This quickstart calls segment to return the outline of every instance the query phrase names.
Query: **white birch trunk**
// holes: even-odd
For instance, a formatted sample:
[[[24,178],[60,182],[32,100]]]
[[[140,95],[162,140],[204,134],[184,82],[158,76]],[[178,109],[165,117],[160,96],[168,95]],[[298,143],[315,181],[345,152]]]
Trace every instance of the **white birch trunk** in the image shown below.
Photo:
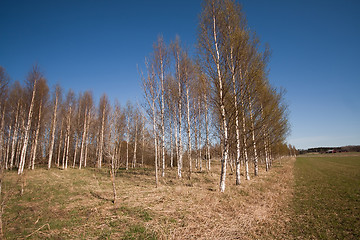
[[[265,159],[266,171],[269,171],[270,168],[269,163],[269,155],[267,143],[266,137],[266,133],[264,131],[264,143]]]
[[[218,46],[216,28],[216,19],[214,15],[213,18],[213,32],[214,42],[216,54],[216,65],[218,77],[219,91],[219,96],[221,112],[221,116],[223,128],[223,146],[223,154],[221,164],[220,188],[220,192],[224,192],[225,190],[226,178],[226,170],[228,158],[228,128],[227,124],[226,113],[223,96],[223,81],[221,73],[220,64],[220,56]]]
[[[34,104],[35,95],[36,91],[36,87],[37,79],[35,79],[33,87],[32,97],[29,111],[28,120],[25,130],[25,133],[23,145],[21,153],[19,166],[18,173],[19,175],[23,173],[23,169],[24,169],[26,155],[28,144],[30,132],[31,123],[32,119]]]
[[[174,152],[173,145],[173,135],[172,122],[172,118],[170,118],[170,167],[172,168],[174,167],[173,163],[174,161],[174,157],[173,150]]]
[[[141,160],[142,158],[141,162],[142,160],[141,165],[143,168],[144,164],[144,158],[145,142],[145,118],[143,118],[143,122],[142,135],[142,153]]]
[[[85,141],[85,147],[84,158],[84,162],[83,167],[85,168],[87,167],[87,163],[88,149],[88,136],[86,136]]]
[[[121,160],[121,150],[122,146],[120,136],[119,139],[119,145],[118,149],[119,147],[118,154],[118,161],[120,164]]]
[[[264,129],[263,132],[264,147],[265,157],[265,161],[266,171],[269,171],[269,155],[267,143],[267,133],[266,135],[267,131],[266,124],[264,124],[263,129]],[[261,110],[263,117],[265,117],[262,103],[261,105]]]
[[[134,168],[136,167],[137,149],[137,132],[138,122],[136,121],[138,121],[136,118],[135,125],[135,134],[134,145],[134,149],[133,158],[132,167]]]
[[[49,154],[48,165],[48,169],[52,168],[51,167],[51,165],[53,153],[54,144],[55,140],[56,122],[57,113],[58,97],[59,99],[58,93],[56,93],[55,102],[53,117],[52,122],[51,134],[51,138],[49,148]]]
[[[111,157],[111,166],[110,173],[112,182],[113,192],[113,199],[114,197],[113,201],[114,205],[116,203],[117,195],[116,191],[115,178],[115,159],[116,151],[116,147],[115,147],[116,145],[114,144],[114,152]]]
[[[209,130],[208,113],[208,109],[207,96],[208,95],[204,94],[205,112],[205,120],[206,140],[205,145],[206,153],[206,165],[207,171],[210,171],[211,169],[211,160],[209,138]]]
[[[101,129],[100,136],[99,149],[98,164],[98,168],[101,168],[102,164],[103,150],[104,136],[104,132],[105,116],[105,106],[104,106],[102,114]]]
[[[34,140],[36,139],[33,139],[33,143],[31,145],[30,156],[30,160],[28,166],[29,171],[31,168],[32,162],[34,151]]]
[[[192,149],[191,142],[191,131],[190,114],[190,107],[189,90],[189,86],[187,85],[186,89],[187,107],[187,121],[188,129],[187,127],[188,139],[188,152],[189,170],[189,179],[191,178],[192,168],[192,160],[191,153]]]
[[[20,133],[22,133],[23,134],[19,134],[19,138],[17,142],[16,151],[16,153],[15,166],[19,168],[21,153],[23,143],[24,139],[24,135],[23,133],[25,130],[25,116],[24,118],[25,113],[23,111],[21,118],[22,118],[21,125],[21,129],[19,126]]]
[[[59,167],[60,159],[61,152],[62,142],[63,131],[62,126],[63,123],[61,123],[61,128],[59,141],[58,152],[56,164],[58,168]]]
[[[196,155],[195,160],[195,169],[198,170],[199,168],[199,152],[198,135],[198,121],[196,116],[194,119],[194,139],[195,143],[193,144],[195,144],[194,149]],[[194,104],[194,110],[193,108],[194,113],[195,113],[197,109],[196,108]]]
[[[162,130],[161,134],[162,139],[161,143],[162,157],[162,177],[165,177],[165,132],[164,113],[164,107],[165,109],[164,102],[164,63],[162,57],[163,57],[161,53],[160,55],[161,73],[161,124]]]
[[[16,118],[15,116],[14,131],[12,141],[11,155],[10,160],[10,169],[12,169],[13,168],[15,153],[17,142],[17,138],[19,125],[18,120],[20,113],[21,109],[20,104],[20,99],[18,102],[17,109]]]
[[[178,130],[177,123],[173,123],[175,124],[175,131],[174,135],[175,139],[175,146],[176,160],[178,164],[179,161],[179,153],[178,138]]]
[[[74,148],[75,146],[74,153],[73,164],[73,168],[75,168],[77,153],[77,151],[79,142],[79,138],[77,136],[76,139],[75,144]]]
[[[10,152],[11,139],[12,125],[10,125],[9,128],[8,134],[8,138],[6,152],[5,161],[4,159],[5,163],[5,167],[6,171],[8,169]]]
[[[1,171],[3,171],[3,169],[2,169],[4,165],[3,164],[4,159],[3,158],[3,142],[4,136],[3,138],[4,133],[5,117],[5,109],[6,107],[4,103],[2,114],[0,128],[0,157]]]
[[[252,108],[252,103],[250,97],[249,99],[249,105],[250,119],[252,128],[252,137],[254,152],[254,175],[257,176],[258,176],[258,158],[256,142],[255,135],[254,122]]]
[[[67,134],[68,134],[66,130],[65,129],[64,144],[63,150],[62,161],[62,169],[65,169],[65,159],[66,155],[67,141],[66,142],[67,138]]]
[[[64,169],[67,169],[69,160],[69,154],[70,142],[71,126],[71,119],[72,107],[70,106],[68,117],[67,132],[66,146],[67,146],[66,148],[65,163]]]
[[[37,149],[38,141],[40,130],[41,119],[42,107],[42,102],[40,102],[39,110],[38,121],[35,137],[34,143],[33,156],[32,160],[31,169],[34,170],[35,166],[35,162]]]
[[[126,170],[130,169],[129,168],[129,149],[130,133],[130,118],[128,115],[127,124],[127,134],[126,149]]]
[[[178,159],[177,163],[178,167],[178,177],[181,178],[182,178],[182,136],[182,123],[181,125],[182,119],[182,92],[181,88],[180,69],[180,63],[179,54],[178,52],[177,59],[177,63],[178,81],[178,91],[179,95],[178,104],[178,118],[179,116],[178,123],[178,128],[179,132],[178,139],[178,149],[179,147],[178,154]]]
[[[158,170],[157,155],[158,155],[157,151],[158,146],[157,145],[157,140],[156,125],[156,121],[155,102],[154,99],[152,103],[153,117],[153,132],[154,136],[155,160],[155,175],[156,187],[158,187]]]
[[[241,181],[240,166],[241,149],[240,148],[240,133],[239,118],[239,114],[237,100],[236,81],[236,77],[234,61],[233,56],[233,49],[231,46],[231,52],[230,50],[231,58],[231,67],[232,75],[233,91],[234,99],[235,117],[236,137],[236,162],[235,160],[236,166],[236,185],[240,185]]]
[[[85,145],[86,137],[86,133],[87,117],[87,113],[88,109],[86,107],[85,111],[84,120],[83,131],[81,145],[80,153],[79,168],[80,169],[82,168],[82,164],[84,159]]]
[[[90,110],[88,110],[86,125],[85,143],[85,148],[84,159],[84,163],[83,165],[86,169],[87,165],[88,149],[89,136],[88,132],[89,134],[90,122]]]
[[[199,168],[201,172],[202,170],[202,159],[201,142],[201,98],[199,95],[198,102],[199,109],[198,116],[199,116],[198,119],[198,146],[197,146],[199,153],[199,159],[198,157],[199,161]]]
[[[248,153],[247,146],[246,129],[246,124],[245,111],[244,113],[245,108],[243,100],[241,100],[242,110],[243,108],[242,115],[242,125],[243,135],[244,153],[245,170],[245,174],[246,180],[250,180],[249,171],[249,164]]]

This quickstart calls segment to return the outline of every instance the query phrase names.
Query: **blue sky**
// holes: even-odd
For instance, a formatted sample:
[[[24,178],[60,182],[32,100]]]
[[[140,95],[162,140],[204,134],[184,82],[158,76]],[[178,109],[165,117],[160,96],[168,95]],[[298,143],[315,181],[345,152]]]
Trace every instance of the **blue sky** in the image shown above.
[[[142,94],[137,65],[143,66],[144,59],[152,50],[152,44],[161,33],[167,42],[179,35],[189,49],[193,49],[196,42],[196,32],[198,16],[201,10],[201,1],[189,0],[163,1],[73,1],[67,0],[37,1],[2,0],[0,4],[0,64],[5,68],[13,80],[23,81],[34,62],[38,63],[43,71],[51,87],[58,83],[66,90],[70,88],[77,92],[91,89],[97,99],[106,92],[113,101],[116,97],[120,102],[142,100]],[[272,0],[241,0],[250,28],[256,32],[263,43],[268,42],[272,50],[270,65],[270,82],[278,88],[282,87],[287,90],[285,99],[289,106],[291,130],[288,142],[299,148],[305,148],[323,146],[339,146],[360,143],[360,1],[354,0],[323,1],[317,0]]]

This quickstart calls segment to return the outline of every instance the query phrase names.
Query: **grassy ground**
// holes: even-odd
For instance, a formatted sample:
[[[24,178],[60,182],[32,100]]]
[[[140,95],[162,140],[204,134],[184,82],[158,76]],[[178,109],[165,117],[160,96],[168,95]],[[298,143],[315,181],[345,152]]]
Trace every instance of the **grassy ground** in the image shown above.
[[[198,172],[193,174],[191,181],[186,178],[180,180],[175,178],[176,170],[167,170],[165,179],[161,179],[159,188],[154,187],[153,169],[141,169],[119,170],[116,180],[118,199],[115,206],[112,202],[112,186],[108,171],[93,169],[70,169],[66,170],[54,169],[49,170],[39,169],[26,172],[24,180],[19,181],[16,172],[7,172],[3,188],[7,196],[3,219],[4,234],[7,239],[237,239],[286,239],[291,216],[288,210],[293,188],[293,171],[294,159],[285,159],[280,162],[276,162],[270,172],[261,171],[260,176],[247,181],[242,178],[242,186],[235,186],[235,174],[228,174],[226,194],[218,193],[219,165],[214,164],[212,173]],[[20,194],[22,182],[25,182],[24,194]]]
[[[116,179],[118,198],[116,203],[112,204],[112,186],[108,171],[95,169],[74,169],[62,170],[53,168],[49,171],[40,168],[33,171],[26,171],[24,179],[19,179],[16,172],[6,172],[3,190],[6,194],[6,199],[3,218],[4,234],[7,239],[360,239],[360,154],[343,153],[339,154],[301,156],[296,159],[283,159],[275,163],[270,172],[265,172],[262,168],[259,177],[252,177],[251,181],[242,180],[241,186],[235,186],[235,175],[230,172],[227,178],[227,188],[224,194],[218,193],[219,165],[215,163],[212,173],[200,172],[193,173],[191,181],[185,176],[183,180],[176,179],[176,171],[168,169],[165,178],[160,178],[161,185],[157,188],[154,187],[153,169],[141,169],[119,170]],[[21,191],[21,185],[25,185],[23,195]]]
[[[293,217],[291,233],[294,238],[303,239],[360,239],[360,154],[349,153],[335,154],[309,155],[298,157],[295,163],[295,187],[292,208],[294,212]]]

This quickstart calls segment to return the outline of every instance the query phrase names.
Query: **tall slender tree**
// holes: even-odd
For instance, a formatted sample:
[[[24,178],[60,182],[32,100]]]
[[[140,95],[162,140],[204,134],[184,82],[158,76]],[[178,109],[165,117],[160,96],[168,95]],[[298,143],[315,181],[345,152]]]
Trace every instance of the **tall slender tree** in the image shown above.
[[[220,114],[221,119],[222,139],[222,150],[220,185],[220,192],[224,192],[225,190],[226,171],[229,154],[229,150],[228,146],[229,142],[228,135],[228,116],[227,109],[225,105],[225,99],[228,92],[228,88],[226,80],[227,75],[225,63],[227,59],[227,55],[226,54],[228,49],[223,45],[224,40],[227,36],[223,34],[226,12],[226,8],[224,9],[223,1],[219,0],[206,1],[200,18],[199,33],[199,39],[198,39],[200,54],[204,67],[203,72],[206,72],[212,80],[212,85],[216,94],[215,98],[217,109]]]
[[[31,94],[31,98],[28,115],[26,127],[25,128],[23,145],[22,147],[20,161],[19,165],[18,172],[19,175],[23,173],[25,162],[28,145],[29,141],[31,126],[33,115],[33,110],[35,102],[36,89],[36,85],[40,78],[42,78],[42,74],[40,71],[39,66],[35,65],[32,70],[29,74],[28,77],[28,81],[33,84],[30,85],[32,85]]]
[[[156,102],[159,97],[161,90],[160,91],[158,80],[157,82],[155,74],[154,65],[150,62],[146,62],[147,68],[147,77],[145,77],[141,74],[142,83],[142,87],[145,95],[145,98],[148,104],[149,109],[148,113],[150,118],[152,119],[153,130],[154,146],[154,154],[155,176],[155,180],[156,186],[157,188],[159,184],[158,179],[158,152],[157,129],[157,124],[156,115],[157,113]]]
[[[168,64],[168,51],[162,36],[159,36],[157,41],[154,45],[154,53],[153,62],[156,74],[159,79],[160,85],[160,92],[158,100],[159,102],[160,113],[161,143],[161,155],[162,177],[165,177],[165,91],[164,89],[166,72]]]
[[[51,130],[50,137],[49,152],[48,165],[48,169],[52,168],[51,167],[53,152],[55,140],[56,125],[57,117],[57,111],[59,103],[60,101],[61,103],[61,88],[58,84],[55,88],[54,95],[53,100],[54,98],[54,108],[53,112]]]
[[[100,100],[99,107],[99,115],[100,129],[99,134],[98,153],[98,160],[97,164],[98,168],[101,168],[102,164],[103,155],[104,139],[105,131],[108,120],[109,108],[110,107],[108,98],[107,98],[106,94],[103,94]]]

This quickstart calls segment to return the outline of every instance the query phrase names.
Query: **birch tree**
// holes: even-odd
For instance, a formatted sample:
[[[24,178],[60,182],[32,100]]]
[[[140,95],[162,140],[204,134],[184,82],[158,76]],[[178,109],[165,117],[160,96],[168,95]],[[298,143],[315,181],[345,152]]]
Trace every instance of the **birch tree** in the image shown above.
[[[178,125],[177,115],[178,113],[177,109],[178,99],[178,84],[175,79],[171,74],[167,78],[165,90],[165,100],[167,108],[168,123],[169,133],[169,138],[170,138],[169,142],[170,146],[169,145],[170,153],[170,167],[173,168],[174,166],[174,157],[179,158],[178,155],[178,139],[177,135],[178,129],[177,125]],[[174,150],[175,152],[175,157],[174,154]]]
[[[177,131],[178,131],[176,135],[178,139],[177,144],[178,149],[177,150],[177,156],[178,154],[177,163],[177,174],[178,178],[182,178],[182,168],[183,162],[182,157],[183,157],[182,134],[182,127],[183,107],[182,109],[183,103],[183,98],[182,98],[184,90],[184,79],[181,68],[181,62],[183,54],[181,49],[179,37],[176,37],[175,41],[171,43],[171,48],[174,59],[175,69],[175,78],[177,82],[178,87],[177,90],[177,102]]]
[[[62,166],[63,170],[68,168],[69,161],[70,141],[72,134],[73,130],[72,126],[73,122],[73,116],[75,101],[75,93],[71,90],[69,90],[67,94],[66,99],[64,117],[64,121],[66,122],[66,126],[64,142],[64,153],[63,158],[64,160]]]
[[[156,117],[157,111],[156,104],[155,104],[158,98],[161,91],[159,87],[159,83],[156,79],[155,73],[154,66],[151,62],[146,62],[147,70],[147,78],[142,75],[141,76],[142,82],[142,86],[147,103],[150,111],[148,111],[149,117],[152,121],[153,128],[154,148],[154,153],[155,175],[155,179],[156,187],[158,187],[158,158],[157,160],[158,153],[157,130],[157,124]]]
[[[87,140],[87,132],[89,124],[90,118],[90,112],[92,107],[93,101],[92,95],[91,92],[87,91],[87,93],[86,91],[82,97],[83,98],[79,98],[82,106],[82,112],[83,120],[82,129],[83,127],[82,134],[81,147],[80,152],[79,169],[81,169],[84,163],[84,167],[86,167],[86,160],[87,154],[86,156]]]
[[[212,81],[212,85],[216,93],[215,99],[217,107],[221,117],[222,140],[222,150],[223,148],[221,163],[220,192],[225,192],[226,168],[229,155],[228,140],[228,115],[225,103],[226,96],[228,87],[226,83],[226,72],[225,68],[226,54],[227,49],[222,44],[227,36],[222,35],[223,32],[221,28],[224,27],[224,20],[223,18],[226,13],[226,9],[223,9],[223,1],[218,0],[206,1],[202,14],[200,17],[199,34],[198,45],[199,43],[200,56],[203,63],[203,72],[207,73]]]
[[[153,58],[154,63],[155,73],[159,79],[160,85],[160,92],[158,100],[159,100],[160,116],[161,122],[160,120],[161,134],[161,153],[162,173],[162,177],[165,177],[165,118],[164,120],[165,114],[165,90],[164,90],[166,70],[168,65],[168,51],[166,47],[162,36],[160,36],[157,41],[154,45],[154,60]]]
[[[191,152],[192,154],[191,133],[191,119],[190,104],[194,104],[192,102],[192,97],[190,91],[191,86],[192,88],[192,83],[194,75],[194,67],[192,62],[185,51],[183,54],[181,64],[181,69],[183,72],[184,77],[185,81],[186,104],[186,114],[187,124],[188,146],[187,153],[188,151],[189,171],[189,178],[191,178],[192,168],[192,159]]]
[[[61,93],[62,91],[60,86],[58,84],[55,88],[53,100],[54,102],[54,108],[53,112],[51,129],[50,134],[50,138],[49,152],[48,165],[48,169],[52,168],[51,167],[52,160],[53,154],[54,145],[55,141],[56,124],[57,118],[57,111],[59,103],[60,101],[61,103]]]
[[[102,95],[102,96],[100,100],[99,107],[99,114],[100,130],[99,135],[100,137],[98,145],[98,160],[97,164],[98,168],[101,168],[102,164],[103,154],[104,140],[105,130],[107,125],[109,112],[109,107],[110,107],[108,98],[107,98],[106,94]]]
[[[125,110],[121,107],[120,103],[116,102],[115,103],[113,113],[114,115],[115,113],[115,120],[113,120],[117,122],[115,124],[117,147],[117,153],[115,156],[114,162],[115,164],[115,169],[119,168],[121,160],[121,149],[122,143],[124,139],[125,130],[126,126],[126,121]]]
[[[139,125],[140,115],[137,109],[135,109],[133,113],[133,117],[134,133],[134,146],[133,155],[132,168],[134,168],[136,167],[137,159],[137,147],[138,135],[138,131]]]
[[[10,108],[11,106],[12,112],[11,110],[14,119],[13,130],[12,138],[11,149],[9,164],[10,169],[12,170],[14,164],[15,156],[16,151],[18,142],[18,136],[19,130],[21,126],[21,119],[22,107],[23,103],[22,100],[23,90],[19,82],[15,82],[11,87],[9,98]]]
[[[32,159],[30,159],[31,163],[31,169],[33,170],[35,167],[35,162],[37,155],[38,143],[40,136],[40,134],[41,126],[45,124],[43,120],[44,116],[44,110],[43,110],[47,104],[48,98],[48,93],[49,89],[46,81],[44,78],[40,78],[37,84],[37,93],[35,99],[35,108],[37,111],[37,122],[36,126],[34,144],[33,148]]]
[[[32,82],[32,86],[31,93],[32,91],[28,115],[27,122],[24,133],[24,139],[22,148],[21,152],[20,161],[19,165],[18,172],[19,175],[23,173],[25,162],[26,156],[29,140],[31,123],[32,123],[33,114],[33,110],[35,102],[36,86],[37,82],[42,76],[38,66],[34,66],[32,70],[29,74],[28,77],[28,82]]]
[[[129,168],[129,150],[130,136],[131,126],[133,118],[133,108],[134,108],[130,101],[128,101],[126,105],[126,170],[130,169]]]

